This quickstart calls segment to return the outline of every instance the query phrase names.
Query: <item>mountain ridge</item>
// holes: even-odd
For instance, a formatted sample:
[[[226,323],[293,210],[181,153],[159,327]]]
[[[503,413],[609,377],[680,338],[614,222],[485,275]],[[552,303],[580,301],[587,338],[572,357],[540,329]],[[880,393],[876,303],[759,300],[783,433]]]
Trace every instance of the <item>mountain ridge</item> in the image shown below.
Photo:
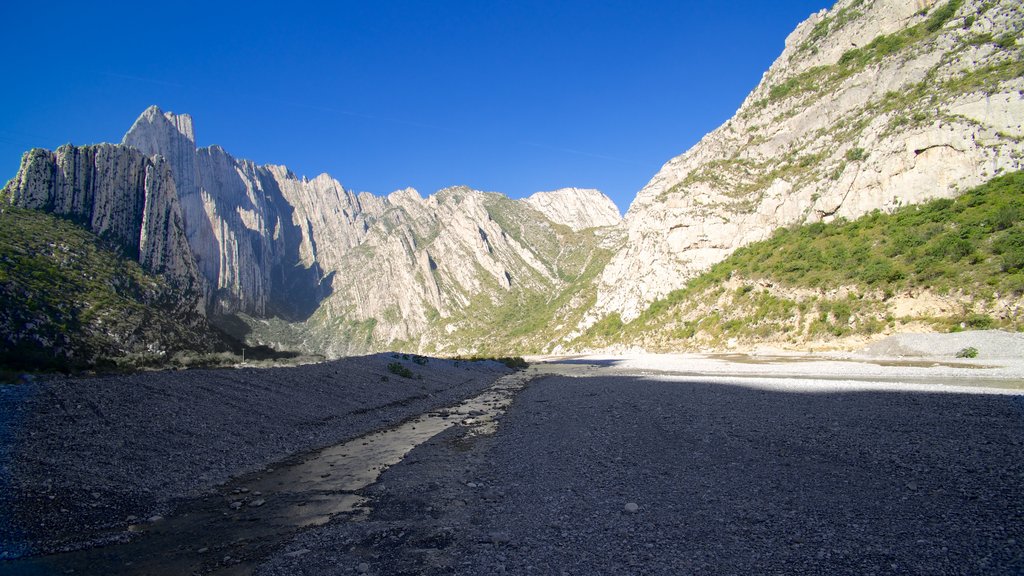
[[[1020,46],[995,42],[1005,33],[1019,34],[1024,24],[1019,6],[1011,2],[908,3],[885,0],[843,0],[801,23],[786,40],[786,47],[741,106],[736,115],[683,154],[669,161],[636,196],[623,221],[629,240],[601,277],[597,306],[584,326],[614,311],[627,321],[636,317],[650,302],[667,294],[742,245],[767,238],[774,229],[788,224],[862,215],[875,208],[888,209],[937,197],[949,197],[994,175],[1021,168],[1024,104]]]
[[[453,186],[423,198],[415,189],[398,190],[384,196],[349,191],[328,174],[301,179],[285,167],[237,159],[218,146],[196,148],[193,118],[150,106],[140,115],[119,145],[100,145],[103,149],[161,167],[163,178],[173,185],[171,199],[180,215],[179,250],[192,264],[193,284],[200,286],[211,321],[245,342],[334,356],[397,346],[414,350],[446,348],[440,341],[453,332],[469,334],[487,321],[466,315],[466,309],[500,307],[538,292],[578,290],[574,278],[592,263],[591,253],[606,240],[605,228],[614,227],[621,218],[615,205],[599,191],[573,188],[538,193],[527,199],[513,200],[499,194]],[[55,188],[26,163],[9,185],[11,203],[28,206],[20,188],[47,189],[47,194],[76,196],[74,192]],[[105,179],[102,165],[98,177],[78,184],[87,188],[98,181],[105,190],[119,184]],[[482,342],[478,336],[467,336],[467,345],[456,349],[472,354]],[[91,147],[62,148],[72,157]],[[574,238],[571,249],[561,248],[559,238]],[[26,157],[45,156],[49,152],[32,150]],[[119,208],[131,212],[130,202],[124,201]],[[140,196],[122,187],[127,197]],[[50,208],[37,202],[32,207]]]
[[[192,116],[147,107],[118,144],[30,151],[5,191],[7,202],[72,218],[96,233],[122,239],[120,246],[158,274],[176,275],[211,321],[246,343],[334,356],[387,349],[443,354],[568,352],[589,345],[596,330],[613,347],[619,330],[686,287],[691,280],[741,247],[765,240],[786,227],[850,220],[877,210],[888,212],[936,198],[950,198],[995,176],[1021,169],[1024,158],[1024,53],[1017,40],[1024,26],[1021,8],[1011,0],[901,3],[895,0],[840,0],[830,9],[813,14],[787,37],[785,48],[731,118],[684,153],[668,161],[635,198],[624,217],[607,197],[595,190],[567,188],[518,199],[457,186],[424,196],[411,187],[380,196],[348,190],[332,176],[298,177],[286,167],[240,159],[217,146],[197,147]],[[161,209],[135,222],[148,197]],[[99,190],[99,208],[79,206]]]

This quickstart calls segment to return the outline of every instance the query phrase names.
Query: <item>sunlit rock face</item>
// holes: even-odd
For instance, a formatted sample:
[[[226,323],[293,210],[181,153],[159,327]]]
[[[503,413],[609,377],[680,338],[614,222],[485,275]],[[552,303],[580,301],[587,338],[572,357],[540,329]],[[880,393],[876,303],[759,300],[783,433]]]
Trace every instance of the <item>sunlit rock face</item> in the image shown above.
[[[566,225],[576,231],[594,227],[614,226],[620,223],[621,217],[618,209],[612,201],[598,190],[574,188],[564,188],[549,192],[538,192],[526,198],[526,202],[554,222]]]
[[[266,330],[257,336],[260,342],[335,355],[385,347],[393,343],[436,349],[453,332],[476,320],[463,317],[476,299],[498,302],[512,293],[557,291],[568,286],[589,258],[575,258],[568,275],[563,260],[581,250],[580,245],[568,250],[558,246],[565,234],[614,227],[622,220],[613,202],[599,191],[573,188],[538,193],[525,200],[511,200],[499,194],[455,186],[425,198],[412,188],[381,196],[353,193],[325,173],[311,180],[298,177],[283,166],[261,165],[234,158],[218,146],[196,149],[192,118],[151,107],[142,114],[125,136],[122,143],[168,163],[177,183],[188,241],[211,292],[211,308],[217,315],[241,313],[259,318],[275,317],[293,323],[280,331]],[[597,239],[582,246],[583,250],[597,249]]]
[[[1001,173],[1020,169],[1024,148],[1024,86],[1019,39],[1024,23],[1019,2],[968,0],[960,3],[884,0],[841,0],[831,10],[815,13],[786,38],[785,49],[732,118],[685,153],[670,160],[638,194],[623,220],[628,240],[601,275],[597,303],[583,325],[615,311],[626,321],[637,316],[651,301],[685,285],[688,280],[743,245],[769,237],[776,228],[793,224],[847,218],[955,194]]]

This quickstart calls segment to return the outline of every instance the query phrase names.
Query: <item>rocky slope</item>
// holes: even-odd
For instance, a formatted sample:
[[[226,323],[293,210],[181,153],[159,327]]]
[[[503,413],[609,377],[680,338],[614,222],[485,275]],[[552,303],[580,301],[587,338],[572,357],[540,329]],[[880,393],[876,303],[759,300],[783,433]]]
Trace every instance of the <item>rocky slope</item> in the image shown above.
[[[33,209],[68,218],[108,241],[122,251],[123,255],[138,262],[149,272],[164,276],[180,294],[182,309],[203,313],[203,285],[186,238],[174,180],[171,175],[168,163],[159,157],[150,158],[130,148],[103,144],[79,147],[65,145],[54,152],[38,149],[25,153],[19,172],[2,191],[7,203],[19,207]]]
[[[46,369],[59,370],[106,368],[166,363],[171,360],[191,361],[198,354],[227,350],[228,343],[209,327],[201,309],[202,292],[190,292],[174,285],[174,275],[154,274],[124,254],[128,251],[68,220],[41,211],[0,205],[0,369]]]
[[[814,14],[787,38],[784,50],[734,116],[684,154],[669,161],[640,192],[624,218],[628,239],[603,272],[595,308],[584,325],[616,312],[626,321],[637,317],[653,300],[664,296],[739,247],[769,237],[775,229],[792,224],[855,217],[877,209],[885,210],[938,197],[951,197],[998,174],[1021,168],[1024,155],[1024,70],[1019,40],[1024,21],[1019,2],[967,0],[941,3],[888,0],[841,0],[830,10]]]
[[[457,186],[425,198],[411,188],[380,197],[368,193],[354,194],[325,173],[311,180],[298,177],[283,166],[261,165],[235,158],[217,146],[197,148],[191,116],[162,111],[154,106],[144,111],[119,144],[31,151],[7,189],[11,203],[69,218],[114,241],[152,273],[165,275],[192,290],[190,304],[240,340],[332,356],[388,348],[475,353],[485,348],[506,352],[511,345],[539,350],[575,326],[594,299],[593,280],[618,244],[613,228],[621,219],[613,202],[596,190],[569,189],[538,193],[525,201]]]
[[[601,319],[573,344],[576,348],[627,346],[659,351],[780,348],[794,350],[855,349],[882,336],[910,332],[949,332],[970,329],[1024,330],[1024,170],[995,178],[953,199],[940,199],[896,209],[891,214],[876,212],[851,221],[821,222],[779,229],[767,240],[748,244],[689,281],[686,287],[655,301],[636,318],[624,324],[616,313]]]
[[[551,221],[526,202],[457,186],[424,198],[412,189],[395,192],[377,201],[378,215],[372,219],[362,243],[342,253],[332,265],[332,292],[309,319],[300,325],[248,319],[252,342],[277,346],[290,346],[336,355],[368,349],[395,347],[434,352],[469,353],[540,350],[573,328],[593,299],[593,279],[607,260],[616,241],[614,230],[589,227],[581,232]]]
[[[622,220],[618,209],[610,199],[595,189],[566,188],[550,192],[538,192],[526,198],[526,202],[554,222],[561,223],[577,231],[594,227],[615,226]]]
[[[593,230],[619,223],[619,211],[607,197],[595,190],[568,189],[539,193],[523,201],[511,201],[504,196],[456,187],[425,198],[411,188],[382,197],[349,191],[328,175],[300,179],[282,166],[257,166],[248,161],[235,159],[218,147],[196,148],[191,117],[147,109],[124,137],[123,144],[167,158],[179,186],[186,233],[203,274],[214,290],[212,305],[217,315],[238,313],[245,325],[233,324],[236,335],[259,343],[334,355],[399,346],[419,350],[458,349],[468,352],[479,350],[481,327],[489,321],[472,311],[497,307],[541,293],[560,295],[564,289],[580,290],[578,279],[588,267],[607,233]],[[579,297],[560,312],[566,314],[589,302]],[[488,333],[507,344],[504,334]],[[568,246],[568,236],[579,237]]]

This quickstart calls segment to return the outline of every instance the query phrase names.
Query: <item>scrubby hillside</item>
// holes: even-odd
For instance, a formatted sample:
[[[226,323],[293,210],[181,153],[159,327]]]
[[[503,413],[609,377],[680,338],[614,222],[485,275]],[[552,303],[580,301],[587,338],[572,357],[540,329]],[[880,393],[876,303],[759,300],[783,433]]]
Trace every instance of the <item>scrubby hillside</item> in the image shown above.
[[[1024,330],[1024,171],[997,178],[956,198],[900,208],[888,213],[877,211],[858,219],[780,228],[770,239],[747,245],[690,282],[688,286],[654,302],[634,320],[624,325],[618,314],[607,315],[574,344],[577,348],[617,344],[638,345],[654,350],[700,350],[768,344],[783,347],[838,347],[882,334],[913,330],[949,330],[991,328]]]
[[[163,277],[146,272],[139,263],[118,253],[118,247],[68,220],[39,211],[0,205],[0,366],[15,368],[84,369],[166,362],[179,350],[202,353],[225,349],[226,343],[209,329],[201,312],[181,308],[182,294]]]
[[[625,218],[629,240],[602,275],[594,321],[616,311],[627,321],[637,317],[651,302],[685,286],[688,281],[744,245],[769,238],[778,227],[845,218],[956,195],[991,178],[1024,168],[1024,48],[1019,41],[1024,25],[1024,13],[1018,0],[962,0],[909,2],[902,0],[840,0],[829,10],[812,15],[787,38],[786,47],[734,116],[688,151],[668,162],[637,196]]]

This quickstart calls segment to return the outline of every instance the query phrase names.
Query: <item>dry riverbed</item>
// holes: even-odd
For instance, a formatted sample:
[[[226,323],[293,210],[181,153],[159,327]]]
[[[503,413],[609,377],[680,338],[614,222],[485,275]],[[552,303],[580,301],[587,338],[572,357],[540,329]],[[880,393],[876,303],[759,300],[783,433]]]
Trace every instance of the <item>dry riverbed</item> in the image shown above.
[[[3,481],[13,486],[14,503],[0,503],[5,542],[19,541],[38,546],[65,546],[82,532],[32,528],[34,522],[59,522],[61,509],[108,539],[124,538],[128,524],[163,514],[173,523],[191,504],[210,502],[225,519],[260,523],[226,509],[237,500],[245,513],[255,497],[234,493],[277,477],[265,468],[298,452],[344,442],[371,430],[420,427],[440,417],[455,422],[387,466],[373,484],[338,497],[361,499],[355,513],[339,513],[322,524],[294,530],[270,546],[253,545],[245,563],[225,551],[254,543],[245,536],[207,551],[203,572],[242,574],[639,574],[840,573],[1016,574],[1024,572],[1024,349],[1012,335],[987,341],[978,359],[957,360],[932,341],[910,358],[910,344],[843,356],[595,356],[549,359],[511,377],[500,364],[455,364],[431,359],[425,367],[407,363],[425,379],[381,381],[390,355],[282,371],[211,371],[110,379],[111,395],[90,401],[104,386],[79,392],[81,403],[67,397],[79,382],[44,383],[3,392]],[[495,428],[482,411],[436,410],[481,392],[501,377],[508,391],[487,406],[512,402]],[[370,444],[375,436],[362,436],[354,445]],[[202,550],[195,539],[177,545]],[[293,406],[286,398],[311,396]],[[55,437],[25,435],[40,429]],[[113,398],[137,390],[129,401]],[[300,462],[317,462],[307,451]],[[280,396],[279,387],[297,387]]]
[[[55,378],[27,384],[0,386],[0,558],[64,551],[103,543],[127,540],[133,526],[160,521],[189,499],[212,492],[233,478],[263,470],[268,465],[305,452],[353,439],[477,394],[511,371],[497,362],[461,362],[431,359],[420,365],[414,358],[384,354],[290,368],[202,370],[137,373],[133,375],[75,379]],[[387,367],[396,362],[412,371],[412,378],[399,377]]]

